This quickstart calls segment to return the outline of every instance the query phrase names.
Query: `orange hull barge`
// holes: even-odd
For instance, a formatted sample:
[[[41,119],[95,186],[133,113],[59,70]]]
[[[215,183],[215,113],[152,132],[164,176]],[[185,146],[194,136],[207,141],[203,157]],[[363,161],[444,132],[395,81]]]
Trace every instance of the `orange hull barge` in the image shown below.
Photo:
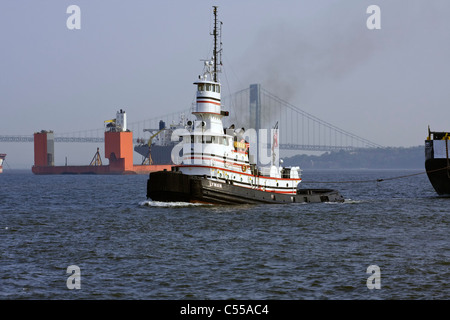
[[[54,166],[54,133],[51,131],[42,131],[34,134],[34,165],[32,168],[32,172],[37,175],[54,174],[148,174],[152,172],[170,169],[172,164],[159,164],[137,165],[133,164],[133,133],[126,129],[126,113],[120,109],[115,120],[109,120],[112,124],[107,126],[107,129],[104,134],[105,148],[105,156],[109,161],[109,165],[103,165],[100,156],[98,149],[96,154],[89,165],[72,166],[74,165]]]

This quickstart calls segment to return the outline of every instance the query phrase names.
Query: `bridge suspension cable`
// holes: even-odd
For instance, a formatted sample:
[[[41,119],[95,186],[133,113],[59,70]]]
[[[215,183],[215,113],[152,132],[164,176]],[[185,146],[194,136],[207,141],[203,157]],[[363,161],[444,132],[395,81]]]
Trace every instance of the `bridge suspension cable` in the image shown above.
[[[366,148],[377,148],[382,146],[378,144],[342,129],[303,110],[276,96],[264,89],[262,91],[267,98],[277,102],[282,106],[291,111],[290,116],[288,111],[285,114],[285,122],[290,128],[290,132],[291,136],[296,136],[296,139],[286,140],[292,143],[294,150],[296,145],[305,147],[305,145],[314,146],[318,148],[322,147],[325,149],[343,149]],[[306,137],[308,137],[308,143],[305,144]],[[286,146],[285,148],[290,148]]]
[[[324,151],[343,150],[351,150],[359,148],[377,148],[382,146],[336,126],[309,113],[293,105],[279,97],[262,88],[257,85],[251,85],[250,87],[239,91],[232,95],[224,99],[225,106],[229,106],[232,111],[229,121],[235,122],[238,127],[270,128],[277,122],[279,122],[279,129],[280,149]],[[252,113],[249,109],[249,103],[251,108],[253,103],[258,105],[259,110]],[[253,117],[260,117],[255,121]]]

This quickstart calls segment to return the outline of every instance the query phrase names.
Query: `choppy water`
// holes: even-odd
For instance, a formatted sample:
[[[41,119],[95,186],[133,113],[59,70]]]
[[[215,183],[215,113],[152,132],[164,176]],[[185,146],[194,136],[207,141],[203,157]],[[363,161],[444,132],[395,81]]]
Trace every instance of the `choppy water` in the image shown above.
[[[308,185],[306,181],[358,181],[394,177],[421,171],[385,171],[311,171],[303,173],[304,187],[330,187],[338,189],[347,200],[343,203],[236,206],[213,206],[157,203],[145,200],[146,176],[35,176],[30,173],[3,173],[0,177],[0,299],[284,299],[450,299],[450,245],[449,241],[450,199],[437,197],[425,175],[379,182]],[[77,265],[81,271],[80,289],[67,289],[67,267]],[[367,280],[371,275],[365,272],[371,264],[380,267],[380,289],[368,289]]]

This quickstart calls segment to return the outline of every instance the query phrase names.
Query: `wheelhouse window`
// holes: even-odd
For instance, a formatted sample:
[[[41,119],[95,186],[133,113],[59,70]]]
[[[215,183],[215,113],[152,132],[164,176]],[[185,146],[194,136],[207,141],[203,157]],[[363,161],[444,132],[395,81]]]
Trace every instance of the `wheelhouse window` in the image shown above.
[[[203,83],[199,83],[201,84],[198,84],[198,91],[204,91],[205,89],[205,87]]]

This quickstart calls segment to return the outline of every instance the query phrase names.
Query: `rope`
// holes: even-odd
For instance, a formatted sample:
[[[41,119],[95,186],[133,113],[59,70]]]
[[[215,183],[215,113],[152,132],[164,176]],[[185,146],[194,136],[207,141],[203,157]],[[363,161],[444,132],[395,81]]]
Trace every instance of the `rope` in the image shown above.
[[[309,181],[303,182],[302,180],[302,183],[326,183],[330,184],[333,183],[337,184],[342,183],[366,183],[381,182],[385,181],[390,180],[400,179],[409,177],[423,174],[427,173],[438,172],[436,171],[446,170],[450,169],[450,166],[448,166],[443,168],[432,170],[416,173],[388,178],[383,178],[367,180],[361,180],[341,181],[326,181],[328,182],[320,181]]]

